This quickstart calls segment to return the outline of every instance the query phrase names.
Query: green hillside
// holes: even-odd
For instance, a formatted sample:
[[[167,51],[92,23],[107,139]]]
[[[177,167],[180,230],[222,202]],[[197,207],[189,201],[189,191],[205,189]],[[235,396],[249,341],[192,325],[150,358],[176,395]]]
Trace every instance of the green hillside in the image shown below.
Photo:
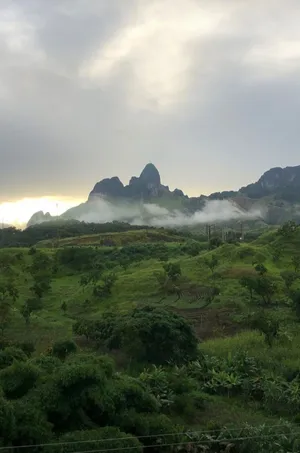
[[[265,233],[251,242],[222,243],[216,236],[207,242],[160,229],[106,232],[38,241],[35,247],[0,248],[0,323],[1,327],[0,356],[0,420],[6,420],[5,430],[0,427],[0,445],[9,446],[55,442],[119,438],[118,448],[127,448],[133,451],[152,445],[149,451],[175,451],[174,444],[181,445],[181,451],[187,451],[188,438],[201,451],[253,452],[298,451],[300,437],[298,428],[300,405],[299,357],[300,339],[300,228],[290,222],[278,230]],[[36,420],[36,431],[25,416],[25,407]],[[104,448],[114,448],[107,441]],[[198,431],[191,436],[186,431]],[[78,451],[87,451],[82,447],[76,447]],[[171,433],[171,442],[166,441]]]

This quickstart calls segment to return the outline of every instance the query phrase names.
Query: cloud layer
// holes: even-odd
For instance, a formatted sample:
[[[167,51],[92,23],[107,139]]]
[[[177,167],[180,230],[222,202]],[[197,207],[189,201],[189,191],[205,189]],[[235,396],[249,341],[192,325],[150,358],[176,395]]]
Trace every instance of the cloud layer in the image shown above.
[[[235,189],[257,179],[269,167],[299,164],[299,147],[298,118],[300,111],[300,28],[300,6],[298,0],[267,0],[263,1],[224,0],[125,0],[1,0],[0,9],[0,201],[47,195],[81,197],[87,195],[95,182],[105,177],[117,175],[126,182],[132,174],[138,174],[147,162],[152,161],[160,170],[163,182],[191,194],[207,193],[224,189]]]
[[[224,222],[229,222],[235,220],[262,220],[264,215],[263,209],[253,208],[248,211],[244,211],[236,205],[227,200],[217,200],[207,201],[203,209],[191,215],[184,214],[178,210],[171,211],[155,204],[122,204],[118,205],[112,204],[104,200],[99,199],[89,203],[84,206],[84,212],[74,216],[78,220],[88,222],[102,223],[116,221],[125,221],[137,225],[147,225],[162,227],[179,227]]]

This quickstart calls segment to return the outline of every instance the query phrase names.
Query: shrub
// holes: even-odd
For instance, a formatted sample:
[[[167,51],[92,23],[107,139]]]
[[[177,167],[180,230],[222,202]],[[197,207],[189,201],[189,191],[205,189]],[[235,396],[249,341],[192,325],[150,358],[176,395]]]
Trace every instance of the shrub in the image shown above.
[[[62,360],[64,360],[69,354],[74,353],[77,351],[77,347],[75,343],[71,340],[61,340],[63,341],[58,341],[53,344],[52,351],[53,356],[57,357]]]

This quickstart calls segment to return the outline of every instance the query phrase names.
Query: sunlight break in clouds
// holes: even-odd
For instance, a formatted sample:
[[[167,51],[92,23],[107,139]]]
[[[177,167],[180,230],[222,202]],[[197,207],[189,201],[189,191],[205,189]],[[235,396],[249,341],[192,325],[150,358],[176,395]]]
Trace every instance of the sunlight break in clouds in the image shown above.
[[[184,95],[188,85],[191,67],[193,60],[192,41],[212,33],[216,30],[225,12],[216,11],[207,7],[203,8],[194,0],[146,0],[141,2],[137,14],[109,40],[86,62],[82,65],[79,73],[81,77],[97,84],[108,82],[121,67],[125,63],[129,63],[133,77],[130,95],[130,99],[136,107],[140,107],[144,104],[152,103],[159,109],[166,109]]]
[[[83,200],[77,200],[65,198],[58,200],[52,197],[43,197],[39,198],[26,198],[13,202],[8,202],[0,204],[0,219],[1,223],[9,224],[19,226],[24,226],[35,212],[39,211],[48,212],[52,215],[60,215],[68,209],[79,204]]]

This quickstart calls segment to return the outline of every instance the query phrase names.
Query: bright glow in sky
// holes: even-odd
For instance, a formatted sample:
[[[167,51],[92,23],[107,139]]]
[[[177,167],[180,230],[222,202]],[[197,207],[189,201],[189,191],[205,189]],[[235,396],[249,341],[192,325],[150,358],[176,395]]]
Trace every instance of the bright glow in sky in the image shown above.
[[[0,223],[11,224],[18,226],[24,226],[35,212],[39,211],[48,212],[52,215],[60,215],[68,209],[81,203],[83,200],[68,198],[57,199],[53,197],[46,196],[39,198],[26,198],[12,202],[7,202],[0,204]]]

